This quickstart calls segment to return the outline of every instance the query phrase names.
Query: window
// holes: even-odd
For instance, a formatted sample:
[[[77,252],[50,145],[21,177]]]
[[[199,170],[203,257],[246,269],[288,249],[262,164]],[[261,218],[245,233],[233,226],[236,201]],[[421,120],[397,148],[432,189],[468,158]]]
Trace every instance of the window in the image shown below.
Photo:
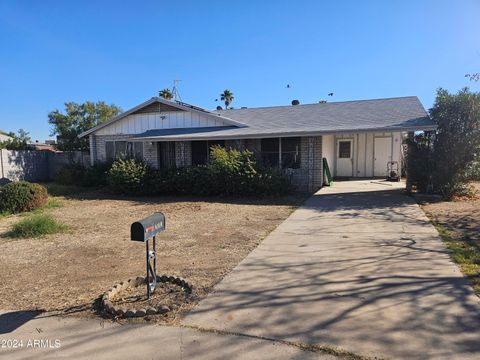
[[[301,142],[300,137],[293,137],[289,138],[281,138],[281,146],[282,168],[285,169],[287,168],[296,169],[300,168],[300,144]]]
[[[106,161],[113,161],[114,159],[115,154],[114,149],[114,142],[112,141],[106,141],[105,143]]]
[[[300,168],[301,152],[301,137],[294,137],[290,138],[279,138],[261,139],[261,153],[264,166],[273,167],[279,167],[279,162],[281,157],[281,168],[285,169],[289,168],[296,169]]]
[[[339,158],[351,158],[351,141],[339,141]]]
[[[202,165],[207,163],[208,155],[208,148],[207,141],[192,141],[191,145],[192,157],[192,165]]]
[[[119,158],[132,158],[139,160],[143,160],[143,142],[111,141],[106,141],[105,143],[106,161],[112,161]]]
[[[162,169],[170,169],[176,167],[175,144],[174,142],[160,142],[159,144],[158,142],[159,160],[159,168]]]
[[[265,166],[270,167],[279,167],[279,138],[270,138],[266,139],[261,139],[261,153],[263,162]]]
[[[124,158],[127,156],[127,142],[125,141],[115,141],[115,159]]]
[[[128,158],[135,159],[142,161],[143,159],[143,143],[141,142],[128,142],[127,145],[127,149],[126,153]]]
[[[224,147],[226,142],[223,140],[212,140],[210,141],[192,141],[191,145],[192,157],[192,165],[202,165],[207,163],[211,152],[211,147],[217,145]]]

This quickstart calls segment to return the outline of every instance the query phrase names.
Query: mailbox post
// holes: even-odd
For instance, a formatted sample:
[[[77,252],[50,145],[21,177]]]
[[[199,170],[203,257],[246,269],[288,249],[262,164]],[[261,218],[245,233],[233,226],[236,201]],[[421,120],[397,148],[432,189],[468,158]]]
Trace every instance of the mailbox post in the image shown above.
[[[161,212],[157,212],[149,216],[131,224],[131,240],[145,242],[146,246],[146,259],[147,281],[147,297],[149,298],[155,289],[157,281],[156,274],[156,235],[165,230],[165,217]],[[152,246],[150,249],[149,242],[152,239]]]

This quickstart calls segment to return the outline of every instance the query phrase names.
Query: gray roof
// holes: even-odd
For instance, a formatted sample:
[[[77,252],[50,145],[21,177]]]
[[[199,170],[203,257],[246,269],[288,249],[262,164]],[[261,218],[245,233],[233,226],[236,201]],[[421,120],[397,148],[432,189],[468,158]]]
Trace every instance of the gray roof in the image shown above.
[[[333,133],[376,131],[406,131],[429,130],[436,129],[435,125],[416,96],[405,97],[312,104],[289,106],[281,106],[215,111],[222,117],[247,125],[243,127],[230,126],[211,128],[172,129],[164,130],[152,130],[136,136],[137,139],[170,140],[216,139],[225,138],[247,138],[275,136],[286,136],[319,135]]]

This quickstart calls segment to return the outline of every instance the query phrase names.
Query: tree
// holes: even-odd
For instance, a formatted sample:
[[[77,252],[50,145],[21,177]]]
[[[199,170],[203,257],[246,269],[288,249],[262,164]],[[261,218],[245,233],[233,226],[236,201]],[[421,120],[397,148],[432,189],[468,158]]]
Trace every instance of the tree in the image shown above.
[[[480,155],[480,93],[470,92],[468,88],[464,88],[456,94],[450,94],[447,90],[439,89],[434,105],[430,110],[430,117],[438,125],[434,143],[434,183],[437,189],[447,198],[464,190],[468,179],[468,170]]]
[[[159,92],[159,96],[167,100],[171,100],[173,99],[173,95],[170,89],[166,88]]]
[[[21,129],[18,131],[18,135],[13,132],[7,134],[10,138],[0,143],[0,149],[15,150],[29,150],[33,147],[30,146],[31,140],[29,133]]]
[[[233,93],[230,90],[226,89],[220,95],[221,101],[223,101],[225,105],[225,109],[228,109],[229,106],[234,99]]]
[[[466,74],[465,77],[469,78],[470,81],[479,81],[480,79],[480,73],[475,73],[471,74]]]
[[[88,138],[77,138],[81,133],[90,129],[108,120],[122,112],[121,108],[113,104],[109,105],[102,101],[96,102],[88,101],[82,104],[71,102],[65,103],[65,114],[56,109],[48,114],[48,122],[53,126],[51,135],[57,135],[58,145],[59,150],[69,151],[74,150],[80,150],[85,151],[89,149],[89,143]]]

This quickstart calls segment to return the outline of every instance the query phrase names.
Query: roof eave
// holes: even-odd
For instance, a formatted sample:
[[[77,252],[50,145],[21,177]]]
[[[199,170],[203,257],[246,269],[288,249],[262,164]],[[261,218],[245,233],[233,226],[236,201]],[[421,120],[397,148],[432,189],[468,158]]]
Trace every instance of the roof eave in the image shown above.
[[[133,136],[130,140],[137,141],[191,141],[200,140],[223,139],[252,139],[278,137],[316,136],[340,134],[353,133],[386,132],[404,132],[427,131],[436,130],[437,126],[435,125],[424,125],[426,126],[404,127],[377,128],[365,129],[353,129],[337,130],[317,131],[271,132],[261,132],[250,134],[241,135],[231,134],[227,135],[223,134],[195,136],[180,136],[172,135],[145,137],[137,137]]]

